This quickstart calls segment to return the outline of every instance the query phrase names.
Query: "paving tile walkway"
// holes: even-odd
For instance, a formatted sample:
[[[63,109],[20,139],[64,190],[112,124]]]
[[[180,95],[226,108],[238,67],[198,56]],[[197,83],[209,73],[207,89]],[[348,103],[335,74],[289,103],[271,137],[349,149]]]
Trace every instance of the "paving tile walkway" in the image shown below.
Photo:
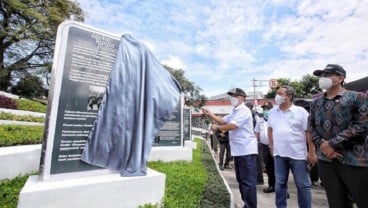
[[[223,176],[230,188],[233,194],[235,208],[239,208],[243,207],[243,202],[241,198],[236,179],[234,168],[230,169],[218,170]],[[263,188],[267,187],[267,183],[263,185],[257,185],[257,202],[259,208],[268,208],[275,207],[275,193],[263,193]],[[328,208],[328,204],[324,189],[321,187],[317,188],[312,188],[312,208]],[[292,174],[290,174],[289,177],[288,185],[290,197],[287,201],[289,208],[298,208],[297,199],[297,191]],[[215,156],[213,151],[211,151],[216,164],[218,164],[218,157]],[[264,173],[264,181],[267,182],[267,175]],[[209,142],[209,138],[207,142],[210,148]]]

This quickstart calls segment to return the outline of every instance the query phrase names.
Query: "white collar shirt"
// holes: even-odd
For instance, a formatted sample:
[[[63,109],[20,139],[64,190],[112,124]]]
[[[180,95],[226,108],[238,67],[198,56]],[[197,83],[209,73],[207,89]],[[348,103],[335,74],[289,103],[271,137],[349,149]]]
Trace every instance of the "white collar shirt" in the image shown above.
[[[253,123],[252,114],[249,108],[242,104],[233,109],[231,113],[222,119],[227,123],[235,124],[238,128],[234,130],[229,130],[229,140],[231,151],[231,156],[242,156],[247,155],[258,154],[257,145],[257,140],[253,131]]]
[[[298,160],[306,160],[307,152],[306,138],[305,131],[307,130],[308,112],[303,108],[299,106],[292,105],[290,108],[283,112],[279,107],[273,109],[269,112],[268,121],[268,127],[272,128],[273,144],[273,155],[276,156],[287,157]]]
[[[263,144],[267,145],[269,144],[268,135],[268,128],[267,121],[263,118],[259,118],[256,124],[254,131],[257,133],[259,133],[260,141]]]

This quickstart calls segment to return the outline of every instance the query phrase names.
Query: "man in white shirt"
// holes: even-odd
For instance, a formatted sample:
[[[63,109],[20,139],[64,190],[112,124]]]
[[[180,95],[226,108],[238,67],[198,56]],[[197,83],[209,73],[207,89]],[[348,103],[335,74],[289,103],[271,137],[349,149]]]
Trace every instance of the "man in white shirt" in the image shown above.
[[[257,141],[253,131],[253,123],[252,114],[249,108],[245,106],[244,102],[246,95],[242,89],[238,88],[235,88],[230,90],[227,94],[231,96],[231,104],[235,107],[230,114],[224,117],[217,116],[206,109],[202,109],[204,114],[210,117],[219,124],[212,124],[212,130],[225,131],[229,131],[229,139],[231,151],[231,154],[234,158],[235,171],[242,199],[244,202],[244,208],[257,208],[257,195],[256,191],[257,175]]]
[[[291,86],[282,86],[277,91],[275,99],[275,103],[280,106],[274,108],[269,112],[268,121],[268,134],[270,150],[274,157],[276,182],[275,187],[275,203],[278,208],[287,208],[287,183],[290,169],[292,171],[297,189],[298,197],[298,204],[299,208],[311,208],[311,186],[307,166],[307,143],[313,147],[309,148],[311,150],[309,154],[313,154],[314,147],[311,140],[306,138],[307,125],[308,119],[308,112],[302,107],[293,105],[292,101],[294,97],[295,91]]]
[[[267,123],[269,110],[273,108],[273,106],[271,102],[267,101],[261,106],[263,110],[262,116],[259,118],[256,124],[254,131],[257,138],[259,142],[260,148],[262,152],[262,156],[263,162],[265,166],[266,173],[268,177],[268,187],[263,189],[264,194],[265,193],[271,193],[275,191],[275,183],[274,162],[273,157],[271,154],[268,144],[269,144],[268,133],[268,127]]]

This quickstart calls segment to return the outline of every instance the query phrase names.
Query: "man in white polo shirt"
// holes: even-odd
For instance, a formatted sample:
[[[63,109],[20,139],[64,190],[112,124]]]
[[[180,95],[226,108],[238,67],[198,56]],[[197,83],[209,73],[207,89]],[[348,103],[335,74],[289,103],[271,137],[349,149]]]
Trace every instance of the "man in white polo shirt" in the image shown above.
[[[275,184],[275,203],[277,208],[287,208],[287,183],[290,169],[292,171],[297,189],[298,197],[298,204],[299,208],[311,208],[311,186],[307,166],[307,140],[306,136],[308,117],[308,113],[304,108],[293,105],[292,101],[296,90],[289,86],[282,86],[277,91],[275,99],[275,103],[279,106],[274,108],[269,112],[268,121],[268,134],[270,150],[274,157],[276,183]],[[313,145],[311,139],[308,139],[308,145]],[[312,150],[309,154],[313,154]]]
[[[230,90],[227,94],[231,96],[231,103],[234,107],[231,113],[223,118],[215,115],[206,109],[202,109],[204,114],[210,117],[218,123],[211,126],[213,130],[224,131],[229,131],[229,139],[231,151],[231,154],[234,158],[235,171],[242,199],[244,202],[244,208],[257,208],[257,195],[256,191],[257,175],[257,140],[253,131],[253,123],[252,114],[249,108],[245,106],[244,102],[246,95],[242,89],[238,88],[235,88]]]

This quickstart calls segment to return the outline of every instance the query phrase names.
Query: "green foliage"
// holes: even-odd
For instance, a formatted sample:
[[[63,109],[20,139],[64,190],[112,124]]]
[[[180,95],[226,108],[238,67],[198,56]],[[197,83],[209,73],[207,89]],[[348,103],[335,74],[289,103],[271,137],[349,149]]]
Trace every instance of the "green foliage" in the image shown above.
[[[183,69],[175,69],[165,65],[162,66],[169,71],[181,85],[183,92],[185,96],[185,104],[189,106],[192,106],[198,109],[205,105],[207,99],[205,95],[201,94],[202,89],[193,82],[192,82],[185,77],[184,73],[185,73]]]
[[[19,176],[11,180],[7,179],[1,180],[0,183],[0,208],[16,208],[18,200],[19,194],[29,176],[30,175],[34,174],[33,172],[32,174],[28,174],[23,176]]]
[[[226,186],[225,186],[222,178],[218,172],[216,165],[213,160],[210,150],[207,145],[202,145],[204,146],[202,150],[205,153],[202,153],[202,163],[206,169],[206,170],[208,174],[208,181],[206,184],[205,191],[199,207],[214,207],[219,208],[223,207],[226,208],[230,206],[230,195],[227,190]]]
[[[15,100],[12,99],[2,95],[0,95],[0,108],[15,109],[17,108],[17,104],[16,104]]]
[[[28,115],[16,115],[11,113],[1,112],[0,113],[0,120],[7,120],[20,121],[33,122],[44,123],[45,119],[44,117],[39,117]]]
[[[33,126],[11,125],[0,125],[0,147],[7,146],[21,145],[32,144],[39,144],[42,142],[44,126]]]
[[[77,20],[83,21],[83,13],[78,4],[73,1],[67,0],[41,0],[43,1],[30,0],[26,1],[22,0],[11,0],[3,1],[0,1],[0,52],[0,90],[7,90],[11,85],[12,80],[25,73],[41,73],[50,71],[54,48],[57,28],[60,23],[64,20],[73,17]]]
[[[36,172],[32,173],[31,173],[24,175],[20,175],[15,178],[11,179],[12,180],[6,179],[0,180],[0,207],[3,208],[13,208],[17,207],[19,194],[27,180],[30,175],[34,175],[38,173]]]
[[[166,188],[164,200],[164,207],[179,207],[187,208],[194,207],[229,207],[230,203],[230,196],[218,172],[210,151],[206,144],[202,140],[196,139],[197,145],[197,149],[193,150],[193,162],[172,162],[168,163],[158,162],[150,162],[149,167],[166,174]]]
[[[292,86],[295,90],[295,98],[311,98],[314,94],[318,93],[318,78],[314,76],[308,74],[303,76],[301,81],[296,80],[294,81],[289,80],[291,79],[285,78],[281,78],[277,79],[279,86],[287,85]],[[265,98],[274,98],[276,94],[276,92],[278,88],[274,89],[271,89],[265,96]]]
[[[17,109],[20,110],[32,111],[37,112],[45,113],[47,110],[47,105],[46,105],[42,103],[26,99],[17,99],[16,101],[17,105]]]
[[[158,171],[162,172],[166,174],[166,188],[164,200],[164,207],[198,207],[204,190],[205,184],[207,181],[207,174],[204,168],[200,158],[201,152],[200,152],[202,144],[198,143],[197,149],[193,151],[193,161],[191,162],[182,161],[165,163],[160,161],[158,162],[150,162],[149,167]]]
[[[41,97],[46,95],[46,90],[43,86],[43,84],[40,78],[41,77],[31,75],[27,73],[24,78],[21,79],[11,90],[12,93],[20,96],[30,98],[34,98]]]

